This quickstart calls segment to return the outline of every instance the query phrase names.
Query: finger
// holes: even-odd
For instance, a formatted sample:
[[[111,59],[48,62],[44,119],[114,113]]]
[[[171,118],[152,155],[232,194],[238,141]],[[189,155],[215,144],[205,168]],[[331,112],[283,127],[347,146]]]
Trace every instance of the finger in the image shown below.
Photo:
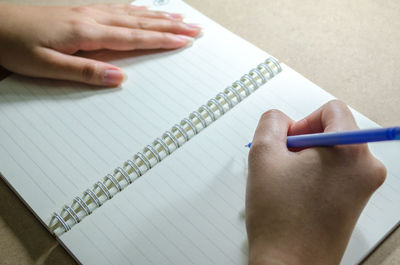
[[[118,27],[114,27],[102,25],[98,25],[96,29],[88,30],[87,33],[81,36],[81,41],[79,45],[79,50],[90,50],[105,49],[125,51],[129,50],[146,49],[175,49],[183,47],[190,44],[194,39],[184,35],[177,35],[170,33],[133,29]]]
[[[149,8],[146,6],[140,6],[128,4],[132,10],[146,10]]]
[[[104,11],[108,14],[113,13],[111,14],[124,15],[142,17],[150,18],[163,19],[178,20],[182,20],[183,18],[182,14],[164,12],[160,11],[156,11],[148,10],[147,7],[141,6],[136,6],[128,4],[104,4],[102,5],[93,5],[96,9]]]
[[[94,85],[99,86],[114,87],[120,85],[124,80],[125,76],[121,69],[113,65],[98,61],[80,57],[64,54],[48,48],[42,48],[39,53],[40,71],[34,74],[37,76],[55,79],[69,80]]]
[[[98,20],[98,22],[106,25],[113,26],[123,27],[135,29],[140,29],[152,31],[167,32],[195,37],[201,32],[201,28],[195,24],[187,24],[180,21],[164,19],[158,19],[142,17],[123,16],[107,15],[109,16],[104,16]]]
[[[112,13],[117,12],[121,14],[126,13],[125,9],[126,10],[132,10],[130,11],[137,10],[148,10],[148,7],[146,6],[142,6],[127,4],[94,4],[92,5],[86,5],[89,7],[99,10],[106,11],[108,14],[111,10]]]
[[[127,15],[134,16],[150,18],[166,19],[173,20],[177,20],[179,21],[183,20],[183,16],[181,14],[175,13],[171,13],[159,11],[145,10],[128,10],[126,13]]]
[[[288,130],[290,126],[293,122],[289,117],[280,111],[276,110],[271,110],[264,113],[261,118],[259,122],[256,130],[254,136],[252,144],[251,149],[256,148],[258,145],[262,149],[272,150],[276,151],[280,149],[281,150],[287,150],[286,141]]]
[[[338,100],[333,100],[328,102],[305,118],[295,123],[290,127],[289,131],[289,135],[307,134],[311,133],[330,132],[349,130],[354,130],[359,129],[352,114],[350,110],[347,105],[342,102]]]

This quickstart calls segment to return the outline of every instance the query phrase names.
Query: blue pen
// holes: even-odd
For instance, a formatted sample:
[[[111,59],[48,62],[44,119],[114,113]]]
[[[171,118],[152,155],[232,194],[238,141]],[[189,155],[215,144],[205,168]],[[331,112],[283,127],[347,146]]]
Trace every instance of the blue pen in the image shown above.
[[[287,137],[287,146],[290,148],[298,148],[318,146],[348,145],[349,144],[358,144],[370,142],[385,141],[396,140],[400,140],[400,127],[391,127],[387,128],[382,128],[359,130],[338,132],[322,133],[300,135],[290,136]],[[251,144],[250,142],[247,146],[250,148]]]

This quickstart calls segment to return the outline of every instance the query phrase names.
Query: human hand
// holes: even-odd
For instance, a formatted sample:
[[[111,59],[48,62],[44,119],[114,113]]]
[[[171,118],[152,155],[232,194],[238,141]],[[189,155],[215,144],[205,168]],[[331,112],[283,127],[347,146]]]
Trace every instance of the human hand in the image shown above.
[[[367,145],[356,145],[310,148],[295,152],[288,150],[286,144],[286,135],[352,130],[358,129],[352,114],[345,104],[335,100],[326,104],[302,120],[295,122],[279,111],[275,110],[266,112],[261,118],[255,133],[249,156],[249,173],[246,198],[246,222],[250,249],[249,264],[339,264],[358,217],[372,194],[384,181],[387,169],[370,152]]]
[[[94,5],[75,7],[25,6],[0,2],[0,65],[13,72],[30,76],[69,80],[101,86],[117,86],[124,80],[123,72],[117,67],[106,63],[73,55],[79,51],[89,51],[103,49],[123,51],[142,49],[174,49],[183,47],[192,42],[192,37],[197,36],[201,30],[197,25],[183,23],[181,15],[147,10],[147,8],[129,5],[111,4]]]

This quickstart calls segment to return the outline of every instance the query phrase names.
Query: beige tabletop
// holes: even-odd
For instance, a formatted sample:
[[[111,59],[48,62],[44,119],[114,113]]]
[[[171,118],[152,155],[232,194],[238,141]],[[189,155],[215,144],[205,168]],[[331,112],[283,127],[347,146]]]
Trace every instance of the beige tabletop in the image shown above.
[[[400,125],[400,99],[400,1],[396,0],[342,0],[330,1],[308,0],[299,1],[291,0],[270,1],[264,0],[185,0],[191,5],[227,28],[284,62],[309,79],[373,120],[383,126]],[[75,264],[71,257],[46,230],[4,182],[0,180],[0,264]],[[400,229],[396,229],[363,263],[364,265],[381,264],[400,264]],[[100,2],[95,0],[59,0],[55,1],[45,0],[5,0],[13,2],[36,4],[78,4]],[[105,2],[129,2],[122,0],[106,0]],[[0,69],[0,78],[4,75]]]

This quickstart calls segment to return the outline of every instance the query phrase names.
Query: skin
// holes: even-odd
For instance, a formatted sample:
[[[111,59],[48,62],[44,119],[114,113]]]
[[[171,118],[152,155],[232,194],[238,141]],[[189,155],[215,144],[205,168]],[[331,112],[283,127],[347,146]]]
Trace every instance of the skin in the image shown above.
[[[98,86],[118,86],[124,79],[123,72],[117,67],[107,63],[76,56],[77,51],[91,51],[103,49],[122,51],[157,49],[177,49],[192,43],[192,38],[197,36],[202,30],[196,25],[183,23],[181,15],[162,12],[151,11],[144,7],[116,4],[103,4],[73,7],[67,6],[59,7],[18,5],[0,2],[0,65],[12,72],[34,77],[40,77],[75,81]]]
[[[339,264],[357,219],[371,195],[385,181],[386,169],[369,151],[367,145],[340,146],[327,148],[310,148],[302,150],[288,150],[285,143],[287,135],[348,130],[358,129],[353,117],[345,104],[338,101],[331,101],[301,121],[295,122],[280,111],[274,110],[266,112],[260,119],[249,154],[249,173],[246,198],[246,221],[250,253],[249,264],[275,264],[279,265],[316,264]],[[148,10],[144,7],[125,5],[96,5],[73,7],[45,7],[18,5],[0,2],[0,65],[11,71],[28,76],[70,80],[98,86],[118,86],[124,79],[121,69],[111,64],[77,56],[76,52],[106,49],[120,51],[128,51],[142,49],[177,49],[188,45],[202,30],[196,25],[183,23],[180,15]]]
[[[328,132],[358,129],[352,114],[345,104],[339,101],[331,101],[302,120],[295,122],[280,111],[272,110],[263,114],[256,129],[249,156],[249,176],[247,186],[246,209],[246,221],[250,251],[249,264],[279,264],[291,265],[304,264],[339,264],[357,220],[371,195],[384,181],[386,174],[385,166],[371,154],[367,145],[354,145],[314,148],[310,148],[295,152],[286,148],[286,136],[307,133]]]

